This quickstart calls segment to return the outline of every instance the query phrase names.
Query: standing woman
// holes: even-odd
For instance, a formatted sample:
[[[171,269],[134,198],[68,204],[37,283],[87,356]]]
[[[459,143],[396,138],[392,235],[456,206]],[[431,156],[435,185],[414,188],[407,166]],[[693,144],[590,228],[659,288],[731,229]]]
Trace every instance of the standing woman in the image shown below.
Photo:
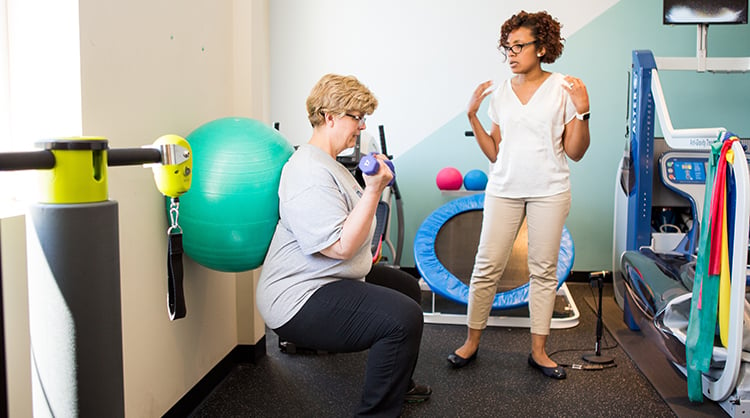
[[[530,290],[531,350],[527,363],[549,377],[564,380],[566,372],[547,355],[545,345],[549,334],[557,287],[556,269],[562,230],[570,208],[571,199],[568,160],[579,161],[589,147],[589,100],[586,88],[580,79],[543,70],[541,63],[552,63],[561,55],[563,48],[559,22],[546,12],[530,13],[521,11],[502,24],[498,48],[506,58],[514,75],[496,88],[490,99],[489,116],[493,125],[488,135],[476,115],[483,99],[491,93],[492,81],[481,83],[474,92],[469,103],[467,114],[479,147],[492,164],[484,205],[484,216],[479,245],[471,280],[467,323],[468,331],[465,343],[447,357],[454,368],[464,367],[476,358],[481,335],[486,325],[498,284],[509,259],[514,241],[526,216],[528,229],[528,266],[530,274]]]
[[[368,350],[364,387],[356,416],[396,417],[400,415],[404,401],[418,402],[429,399],[432,389],[414,383],[411,378],[415,368],[423,329],[423,315],[419,300],[421,294],[417,279],[401,270],[372,265],[371,241],[374,233],[376,208],[383,192],[393,177],[382,154],[375,157],[380,160],[379,171],[364,177],[365,187],[361,187],[353,176],[335,157],[344,150],[354,146],[361,130],[365,129],[365,117],[376,109],[377,101],[370,91],[354,77],[329,74],[321,78],[313,88],[307,100],[308,117],[313,129],[311,139],[297,149],[282,169],[279,191],[279,220],[263,265],[256,294],[257,306],[267,325],[282,338],[301,346],[332,352],[352,352]]]

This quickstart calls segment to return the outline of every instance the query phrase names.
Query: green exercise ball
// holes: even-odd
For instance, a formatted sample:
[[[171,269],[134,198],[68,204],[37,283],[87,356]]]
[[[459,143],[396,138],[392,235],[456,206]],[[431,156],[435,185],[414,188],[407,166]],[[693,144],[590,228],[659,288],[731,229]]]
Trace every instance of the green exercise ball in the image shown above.
[[[179,223],[183,232],[183,246],[185,254],[200,264],[211,269],[227,272],[241,272],[259,267],[263,262],[278,220],[278,189],[282,168],[295,149],[278,131],[259,121],[246,118],[230,117],[211,121],[197,128],[186,137],[193,154],[193,176],[191,189],[180,198]]]

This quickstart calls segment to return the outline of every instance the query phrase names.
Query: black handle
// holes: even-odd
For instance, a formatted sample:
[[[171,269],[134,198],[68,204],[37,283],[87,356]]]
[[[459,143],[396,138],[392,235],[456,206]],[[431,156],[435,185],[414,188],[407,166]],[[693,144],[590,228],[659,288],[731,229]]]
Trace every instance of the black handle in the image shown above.
[[[162,155],[160,150],[155,148],[126,148],[122,149],[108,149],[108,166],[117,166],[136,165],[154,163],[160,163],[162,160]]]
[[[16,152],[8,152],[0,153],[0,171],[9,171],[35,169],[52,169],[55,165],[55,158],[52,152],[48,150],[42,151]]]

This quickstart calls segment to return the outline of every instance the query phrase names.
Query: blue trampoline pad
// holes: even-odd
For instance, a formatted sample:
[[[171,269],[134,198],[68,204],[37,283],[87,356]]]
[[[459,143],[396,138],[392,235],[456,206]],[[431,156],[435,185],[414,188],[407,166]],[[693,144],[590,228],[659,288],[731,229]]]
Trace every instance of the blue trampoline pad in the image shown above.
[[[459,303],[468,304],[469,287],[446,268],[440,261],[435,251],[435,244],[439,231],[451,218],[466,212],[483,210],[485,196],[484,192],[459,198],[447,203],[434,211],[424,220],[416,234],[414,242],[414,252],[415,264],[423,279],[434,293]],[[564,225],[562,233],[557,267],[558,289],[570,274],[574,261],[574,245],[569,230]],[[526,279],[526,283],[514,289],[497,293],[492,304],[492,309],[512,309],[527,306],[528,302],[529,285]]]

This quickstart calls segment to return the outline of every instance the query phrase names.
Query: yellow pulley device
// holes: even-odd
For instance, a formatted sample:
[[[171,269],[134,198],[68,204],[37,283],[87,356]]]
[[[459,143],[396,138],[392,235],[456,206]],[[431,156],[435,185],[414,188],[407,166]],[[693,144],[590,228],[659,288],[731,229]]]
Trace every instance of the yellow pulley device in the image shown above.
[[[169,197],[176,198],[187,192],[190,188],[192,179],[192,152],[189,144],[187,140],[177,135],[169,134],[157,139],[151,147],[158,148],[161,152],[162,159],[161,164],[156,164],[152,165],[152,169],[158,190],[164,195]]]
[[[186,317],[186,308],[183,285],[183,275],[182,256],[183,252],[182,235],[182,230],[178,223],[179,213],[179,196],[187,192],[191,186],[192,176],[192,151],[188,142],[178,135],[168,134],[157,139],[151,147],[160,149],[161,163],[152,165],[156,186],[163,195],[170,197],[170,206],[169,210],[170,224],[167,231],[168,239],[168,254],[167,258],[168,276],[168,289],[167,306],[170,319],[174,320]]]

